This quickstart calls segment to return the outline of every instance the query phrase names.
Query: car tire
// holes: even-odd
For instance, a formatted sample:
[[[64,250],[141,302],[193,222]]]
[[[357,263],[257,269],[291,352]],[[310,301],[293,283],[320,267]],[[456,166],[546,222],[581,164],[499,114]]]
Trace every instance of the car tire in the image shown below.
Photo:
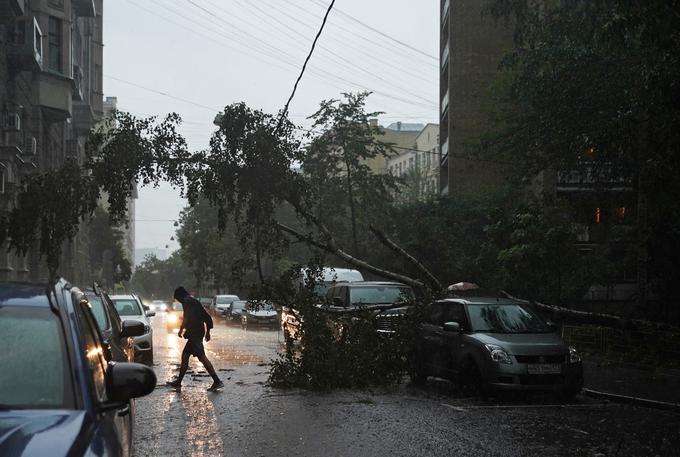
[[[488,383],[484,381],[480,368],[474,360],[467,360],[462,368],[459,384],[460,390],[465,394],[479,396],[482,400],[486,400],[492,393]]]
[[[557,393],[557,398],[559,401],[564,403],[573,401],[577,395],[581,392],[581,389],[566,388],[561,391]]]
[[[154,362],[153,351],[153,347],[152,347],[149,352],[145,355],[143,363],[148,366],[152,367]]]

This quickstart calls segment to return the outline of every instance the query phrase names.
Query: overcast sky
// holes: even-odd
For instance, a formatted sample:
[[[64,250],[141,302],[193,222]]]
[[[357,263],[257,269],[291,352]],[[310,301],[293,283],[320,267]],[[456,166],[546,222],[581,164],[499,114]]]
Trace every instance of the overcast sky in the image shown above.
[[[170,112],[178,112],[184,120],[182,131],[192,149],[206,149],[213,128],[212,121],[217,111],[230,103],[243,101],[252,107],[275,113],[285,104],[330,0],[110,0],[104,2],[104,95],[118,97],[119,109],[138,115],[160,115]],[[321,100],[338,97],[340,93],[367,89],[376,92],[369,98],[368,109],[387,112],[380,119],[383,126],[399,120],[406,122],[437,122],[439,27],[439,0],[336,0],[335,6],[290,108],[291,119],[303,126],[310,125],[305,118],[314,112]],[[142,188],[136,203],[136,248],[176,248],[173,225],[185,203],[172,188],[163,185],[158,189]]]

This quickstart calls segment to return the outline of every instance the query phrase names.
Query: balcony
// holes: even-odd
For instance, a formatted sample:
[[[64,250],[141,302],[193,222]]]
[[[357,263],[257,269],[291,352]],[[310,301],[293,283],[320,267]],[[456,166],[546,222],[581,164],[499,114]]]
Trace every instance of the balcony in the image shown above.
[[[81,17],[96,17],[96,11],[95,4],[94,0],[73,0],[73,6],[76,16]]]
[[[557,191],[591,191],[598,187],[613,191],[628,191],[632,190],[630,179],[614,173],[611,166],[586,163],[574,169],[570,169],[560,170],[557,174]]]
[[[442,53],[441,60],[441,70],[445,69],[446,65],[448,64],[449,58],[449,43],[447,42],[445,47]]]
[[[42,32],[36,19],[31,16],[25,16],[16,18],[14,25],[14,30],[10,33],[7,53],[10,64],[10,66],[21,71],[39,71],[42,67],[43,60],[42,37]]]
[[[41,72],[37,80],[37,95],[38,103],[47,119],[53,122],[60,122],[72,117],[73,108],[73,79],[53,72]]]
[[[441,109],[442,119],[444,116],[446,112],[447,114],[449,102],[449,90],[447,87],[447,90],[441,101]]]

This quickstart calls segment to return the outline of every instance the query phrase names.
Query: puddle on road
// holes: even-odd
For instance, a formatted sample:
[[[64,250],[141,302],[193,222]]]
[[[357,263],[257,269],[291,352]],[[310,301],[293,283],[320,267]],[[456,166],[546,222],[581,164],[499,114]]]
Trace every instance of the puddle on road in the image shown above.
[[[211,355],[209,358],[228,363],[241,365],[252,364],[268,364],[268,361],[261,356],[242,351],[226,350],[218,350],[209,350]]]

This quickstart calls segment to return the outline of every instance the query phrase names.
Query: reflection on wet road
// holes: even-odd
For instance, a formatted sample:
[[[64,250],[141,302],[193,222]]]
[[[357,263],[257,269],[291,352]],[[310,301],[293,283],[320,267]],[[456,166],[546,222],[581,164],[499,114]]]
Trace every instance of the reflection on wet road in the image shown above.
[[[205,392],[212,380],[193,357],[181,393],[162,386],[177,373],[180,354],[185,340],[165,331],[164,314],[159,314],[153,319],[156,371],[160,385],[153,394],[136,402],[135,456],[315,456],[332,457],[357,456],[553,456],[678,456],[680,445],[680,415],[637,407],[603,403],[583,398],[569,405],[556,404],[553,399],[540,397],[507,399],[500,405],[458,396],[449,383],[431,380],[425,390],[406,385],[387,390],[342,391],[325,394],[275,389],[267,386],[268,363],[282,343],[280,333],[270,330],[243,330],[216,320],[212,340],[206,345],[207,353],[226,385],[220,393]]]

